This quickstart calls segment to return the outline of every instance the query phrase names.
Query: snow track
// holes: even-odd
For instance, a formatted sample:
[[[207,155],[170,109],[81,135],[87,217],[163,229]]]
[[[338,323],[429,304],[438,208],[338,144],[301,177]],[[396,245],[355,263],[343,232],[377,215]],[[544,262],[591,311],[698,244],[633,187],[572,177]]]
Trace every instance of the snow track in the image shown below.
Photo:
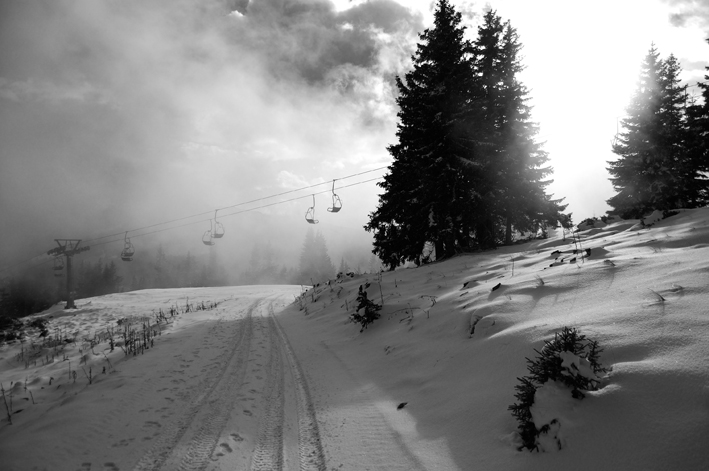
[[[273,298],[263,297],[254,301],[243,314],[230,313],[237,319],[226,322],[220,320],[211,332],[223,334],[220,346],[230,345],[231,349],[217,357],[213,370],[204,370],[199,383],[200,389],[194,388],[189,402],[171,423],[166,424],[156,436],[152,446],[140,459],[133,469],[137,471],[177,470],[184,471],[235,469],[249,469],[253,471],[274,471],[297,468],[303,471],[325,471],[326,467],[315,409],[302,368],[275,316]],[[239,453],[234,453],[228,437],[239,437],[242,441],[233,445]]]
[[[155,445],[143,456],[134,469],[135,471],[162,470],[200,470],[205,468],[226,420],[225,410],[230,410],[234,404],[233,390],[239,386],[244,377],[251,339],[253,335],[253,312],[263,300],[257,300],[249,308],[244,318],[237,321],[237,328],[232,349],[209,385],[198,395],[193,400],[182,417],[168,426],[159,436]]]
[[[269,321],[271,328],[275,330],[288,359],[295,387],[298,415],[298,434],[300,469],[304,471],[316,470],[324,471],[326,467],[315,411],[315,407],[311,399],[302,369],[282,329],[276,320],[273,311],[272,305],[269,305]]]
[[[284,406],[288,392],[293,394],[297,409],[297,433],[299,469],[306,471],[312,470],[321,471],[326,469],[315,412],[315,407],[310,398],[306,382],[299,363],[284,333],[275,319],[272,303],[268,313],[267,325],[270,342],[270,376],[268,392],[265,396],[267,400],[267,407],[260,426],[259,440],[253,455],[251,471],[267,471],[284,469],[284,431],[288,417]],[[286,389],[286,377],[291,381]]]
[[[273,321],[269,319],[270,354],[269,361],[269,378],[267,391],[264,396],[267,402],[266,410],[261,421],[258,441],[252,457],[251,471],[262,471],[279,470],[283,468],[283,448],[284,410],[284,368],[282,360],[282,353],[272,327]]]

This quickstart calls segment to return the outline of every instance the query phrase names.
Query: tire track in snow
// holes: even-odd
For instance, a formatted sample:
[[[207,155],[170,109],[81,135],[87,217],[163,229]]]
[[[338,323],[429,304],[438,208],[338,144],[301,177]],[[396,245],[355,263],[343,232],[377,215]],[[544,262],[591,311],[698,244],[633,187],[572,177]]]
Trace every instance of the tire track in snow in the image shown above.
[[[298,443],[300,463],[300,471],[326,471],[326,465],[314,406],[309,393],[306,380],[301,367],[284,332],[278,323],[275,316],[272,301],[269,305],[269,323],[285,352],[295,385],[296,398],[298,415]]]
[[[195,470],[204,469],[215,446],[229,411],[235,401],[232,391],[244,377],[253,330],[253,312],[264,299],[258,299],[249,307],[244,318],[237,320],[239,324],[233,348],[212,383],[193,399],[186,413],[178,420],[169,425],[157,439],[157,443],[143,456],[134,468],[134,471],[152,471],[161,469],[167,464],[167,469],[175,469],[174,461],[180,457],[172,456],[178,451],[176,446],[199,419],[203,419],[190,441],[177,469],[186,470]]]
[[[259,428],[259,435],[258,442],[252,456],[251,471],[275,471],[283,469],[284,460],[283,453],[283,438],[285,418],[284,402],[285,402],[284,368],[282,354],[271,317],[272,306],[269,306],[268,326],[267,326],[270,348],[268,369],[269,375],[269,381],[266,390],[267,406]]]

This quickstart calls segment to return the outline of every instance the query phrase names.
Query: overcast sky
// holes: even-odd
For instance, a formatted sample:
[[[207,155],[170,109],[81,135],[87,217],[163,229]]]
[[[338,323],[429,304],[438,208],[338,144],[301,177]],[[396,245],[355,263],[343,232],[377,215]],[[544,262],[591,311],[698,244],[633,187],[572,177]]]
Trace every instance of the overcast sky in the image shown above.
[[[432,23],[431,1],[263,0],[111,0],[1,0],[0,5],[0,237],[0,266],[47,251],[55,238],[89,238],[139,228],[387,166],[391,161],[385,146],[396,142],[395,75],[405,73],[419,33]],[[539,124],[556,176],[550,192],[565,199],[576,220],[606,213],[605,201],[613,194],[605,168],[611,140],[638,78],[639,67],[653,41],[664,58],[674,52],[684,68],[683,78],[692,83],[702,78],[709,59],[709,9],[705,2],[686,0],[598,0],[590,3],[561,0],[502,0],[486,2],[519,31],[526,70],[522,78],[532,94],[533,117]],[[262,240],[289,238],[299,249],[308,226],[303,216],[312,199],[304,199],[259,210],[259,215],[227,215],[254,205],[221,211],[229,235],[240,234],[239,248],[248,250],[253,233]],[[316,196],[319,227],[333,245],[358,237],[366,239],[362,226],[377,203],[378,186],[368,183],[340,190],[345,209],[334,215],[324,210],[331,203],[327,194]],[[485,2],[454,1],[474,36]],[[199,245],[204,222],[167,232]],[[381,170],[335,183],[344,185],[383,175]],[[291,198],[327,190],[327,185],[287,196]]]

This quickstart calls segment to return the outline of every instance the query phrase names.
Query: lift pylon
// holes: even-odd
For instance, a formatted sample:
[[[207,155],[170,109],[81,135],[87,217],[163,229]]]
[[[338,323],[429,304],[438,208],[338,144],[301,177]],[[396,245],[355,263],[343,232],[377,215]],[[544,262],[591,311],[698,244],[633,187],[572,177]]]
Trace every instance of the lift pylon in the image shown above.
[[[64,309],[75,309],[76,307],[73,297],[72,288],[72,283],[73,279],[72,274],[72,266],[71,262],[73,256],[79,253],[90,250],[90,246],[79,247],[82,239],[54,239],[58,246],[48,251],[46,255],[59,256],[66,256],[66,261],[65,266],[67,275],[66,280],[67,302]]]

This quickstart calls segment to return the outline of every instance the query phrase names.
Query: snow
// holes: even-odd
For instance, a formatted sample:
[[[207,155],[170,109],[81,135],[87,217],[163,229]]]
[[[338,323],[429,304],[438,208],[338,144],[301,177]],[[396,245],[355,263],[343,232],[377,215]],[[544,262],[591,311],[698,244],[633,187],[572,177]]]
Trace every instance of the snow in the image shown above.
[[[580,402],[572,398],[569,388],[557,381],[549,381],[536,390],[534,404],[530,409],[535,427],[539,430],[546,426],[549,430],[538,438],[538,447],[541,452],[552,452],[559,451],[567,445],[565,436],[569,428],[573,428],[576,424],[575,412],[577,407],[580,407]]]
[[[559,354],[562,361],[562,368],[566,370],[564,374],[574,377],[581,376],[590,380],[599,381],[600,379],[596,373],[594,372],[588,359],[576,355],[572,352],[564,351]]]
[[[707,470],[709,421],[709,208],[686,210],[644,228],[638,221],[615,221],[580,232],[581,246],[559,236],[384,274],[380,285],[377,274],[363,274],[311,290],[297,303],[300,286],[260,286],[138,291],[77,300],[78,310],[63,310],[61,304],[37,316],[50,317],[50,335],[57,329],[76,334],[77,342],[65,345],[52,361],[49,348],[35,364],[17,358],[31,341],[0,346],[0,382],[13,403],[12,425],[0,401],[0,469],[5,470],[289,469],[400,470],[592,470]],[[599,380],[599,388],[576,400],[562,384],[550,381],[537,390],[532,411],[536,426],[549,424],[549,431],[538,439],[543,452],[518,451],[517,423],[506,408],[515,402],[514,387],[527,372],[525,363],[566,325],[601,344],[600,363],[609,370]],[[145,316],[188,303],[220,302],[215,309],[182,313],[161,326],[152,348],[131,357],[104,341],[92,347],[81,340],[116,326],[118,318]],[[380,317],[364,330],[349,321],[360,284],[369,283],[368,298],[383,306]],[[584,358],[562,352],[564,366],[576,374],[593,377]],[[591,248],[591,256],[573,259],[573,251]]]

